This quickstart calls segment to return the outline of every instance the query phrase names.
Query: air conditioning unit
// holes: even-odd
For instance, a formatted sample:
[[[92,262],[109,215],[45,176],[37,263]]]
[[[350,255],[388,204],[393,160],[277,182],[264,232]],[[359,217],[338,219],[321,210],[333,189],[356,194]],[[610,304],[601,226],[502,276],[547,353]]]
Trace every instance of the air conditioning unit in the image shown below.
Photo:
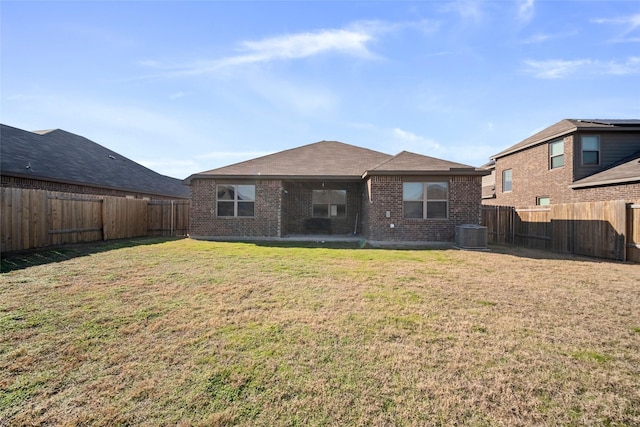
[[[455,243],[457,247],[465,249],[487,249],[487,227],[473,224],[464,224],[462,225],[456,226],[455,237]]]

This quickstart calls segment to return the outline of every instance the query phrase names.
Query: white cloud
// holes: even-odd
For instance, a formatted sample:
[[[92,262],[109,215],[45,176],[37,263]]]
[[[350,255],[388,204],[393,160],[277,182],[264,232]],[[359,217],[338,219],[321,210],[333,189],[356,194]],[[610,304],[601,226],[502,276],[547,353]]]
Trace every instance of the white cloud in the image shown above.
[[[620,76],[640,73],[640,57],[629,57],[625,62],[611,61],[606,62],[604,61],[587,59],[569,60],[529,60],[523,61],[527,67],[525,71],[537,78],[546,79],[559,79],[578,74],[583,75],[615,75]]]
[[[607,24],[616,25],[622,27],[619,35],[611,41],[616,42],[640,42],[640,13],[628,16],[617,18],[605,18],[593,19],[592,22],[599,24]]]
[[[534,5],[535,7],[535,0],[520,0],[518,4],[518,18],[520,21],[529,22],[533,17],[535,10]]]
[[[393,137],[395,141],[394,146],[403,150],[411,151],[419,153],[424,153],[429,151],[438,150],[442,147],[437,142],[431,139],[420,136],[408,131],[398,128],[393,128]]]
[[[455,0],[457,1],[449,2],[445,3],[442,9],[447,12],[453,12],[459,14],[462,19],[467,20],[479,22],[484,18],[484,14],[481,7],[481,1],[477,0]]]

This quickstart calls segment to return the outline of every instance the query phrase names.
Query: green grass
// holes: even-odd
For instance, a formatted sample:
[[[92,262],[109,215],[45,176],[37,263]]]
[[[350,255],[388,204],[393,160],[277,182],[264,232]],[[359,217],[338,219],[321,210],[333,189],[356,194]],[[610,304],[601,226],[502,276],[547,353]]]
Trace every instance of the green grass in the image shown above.
[[[0,425],[313,425],[640,426],[640,336],[637,329],[640,322],[640,271],[637,265],[607,262],[507,247],[494,247],[492,251],[358,249],[350,246],[223,243],[176,240],[147,239],[94,246],[78,246],[50,255],[26,255],[2,261],[9,271],[0,276]]]

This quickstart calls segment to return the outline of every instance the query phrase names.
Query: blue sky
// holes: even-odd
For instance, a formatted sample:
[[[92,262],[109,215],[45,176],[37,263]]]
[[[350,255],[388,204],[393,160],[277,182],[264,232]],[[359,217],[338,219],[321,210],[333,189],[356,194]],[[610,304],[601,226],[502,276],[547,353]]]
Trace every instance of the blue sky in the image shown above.
[[[178,178],[277,151],[325,140],[335,140],[392,154],[405,150],[476,166],[482,165],[495,153],[564,118],[640,118],[640,2],[632,1],[458,1],[191,1],[15,1],[1,1],[1,63],[0,122],[26,130],[59,128],[88,138],[158,172]]]

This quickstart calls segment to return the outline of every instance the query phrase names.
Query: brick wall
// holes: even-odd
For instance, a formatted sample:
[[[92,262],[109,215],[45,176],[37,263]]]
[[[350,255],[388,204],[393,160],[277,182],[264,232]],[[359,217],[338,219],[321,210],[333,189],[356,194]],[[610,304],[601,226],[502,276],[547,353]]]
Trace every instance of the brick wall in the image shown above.
[[[549,150],[548,143],[541,144],[532,148],[496,159],[496,197],[492,199],[484,199],[482,204],[521,207],[535,206],[537,197],[547,196],[551,198],[551,204],[619,200],[635,201],[640,195],[640,183],[580,189],[573,189],[569,187],[573,183],[574,147],[574,134],[564,138],[564,166],[556,169],[549,169]],[[503,192],[503,170],[512,169],[512,192]]]
[[[343,235],[352,234],[355,226],[356,216],[360,224],[362,219],[361,206],[362,182],[306,182],[290,181],[283,184],[285,192],[283,198],[283,235],[302,235],[312,232],[306,228],[305,222],[312,217],[312,190],[347,190],[346,216],[342,218],[330,218],[330,233],[334,235]],[[360,225],[357,232],[361,232]]]
[[[466,176],[415,178],[396,176],[373,176],[368,179],[365,200],[368,206],[364,210],[364,217],[369,220],[364,226],[363,234],[365,238],[378,241],[414,241],[453,242],[455,238],[455,226],[462,224],[479,224],[480,216],[481,186],[481,177],[470,177]],[[403,204],[402,197],[404,179],[426,181],[440,181],[444,180],[449,182],[449,217],[445,219],[403,219]]]
[[[237,217],[229,218],[216,216],[216,187],[218,181],[211,179],[194,179],[191,183],[191,220],[190,234],[195,237],[280,237],[282,225],[280,221],[281,216],[283,187],[281,180],[263,180],[248,182],[237,181],[233,182],[225,181],[225,184],[256,184],[255,217]]]
[[[28,189],[38,189],[47,191],[51,191],[80,194],[86,194],[102,196],[125,197],[132,197],[140,199],[145,198],[151,200],[176,200],[181,198],[179,197],[162,196],[143,193],[98,187],[39,180],[28,178],[22,178],[2,175],[0,182],[0,186],[4,187]]]

